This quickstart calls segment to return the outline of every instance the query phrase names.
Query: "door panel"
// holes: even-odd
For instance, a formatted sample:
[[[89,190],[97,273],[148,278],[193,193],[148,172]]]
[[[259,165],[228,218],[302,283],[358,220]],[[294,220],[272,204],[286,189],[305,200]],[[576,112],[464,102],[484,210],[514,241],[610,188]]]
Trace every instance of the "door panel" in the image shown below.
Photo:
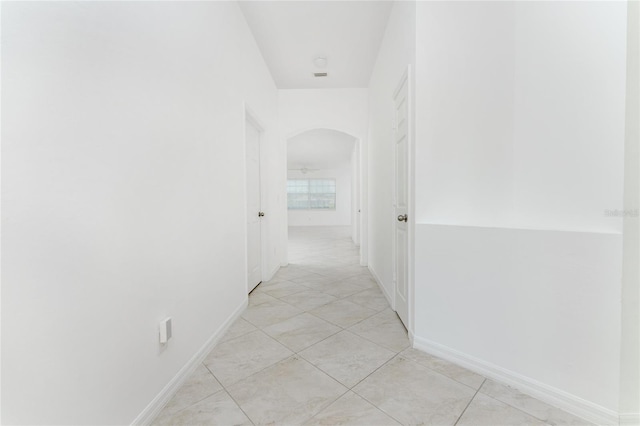
[[[394,215],[395,277],[395,310],[407,329],[408,327],[408,224],[408,155],[409,151],[408,138],[408,82],[405,76],[394,96],[395,129],[394,134],[395,168],[395,189]]]
[[[261,207],[260,172],[260,132],[252,122],[247,120],[246,123],[246,155],[247,203],[247,236],[248,292],[250,292],[262,281],[261,218],[259,214]]]

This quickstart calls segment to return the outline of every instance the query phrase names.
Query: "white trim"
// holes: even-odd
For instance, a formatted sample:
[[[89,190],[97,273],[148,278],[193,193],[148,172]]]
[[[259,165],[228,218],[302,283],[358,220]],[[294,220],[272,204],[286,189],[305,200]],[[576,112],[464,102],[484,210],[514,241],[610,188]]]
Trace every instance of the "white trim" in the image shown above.
[[[271,272],[267,273],[263,279],[263,281],[270,281],[275,275],[279,270],[281,267],[279,264],[275,265],[275,266]]]
[[[368,258],[369,248],[368,243],[369,239],[368,220],[368,199],[369,195],[368,188],[368,134],[358,139],[358,161],[359,187],[358,191],[359,198],[358,202],[359,214],[358,213],[359,227],[360,266],[368,266]]]
[[[288,134],[284,136],[285,142],[290,139],[310,131],[317,130],[331,130],[342,133],[346,134],[356,139],[360,139],[361,137],[350,131],[345,130],[340,128],[321,125],[315,126],[309,126],[293,131]]]
[[[394,99],[399,93],[402,88],[403,85],[406,81],[408,84],[409,73],[409,69],[410,65],[407,65],[407,67],[402,74],[398,84],[397,84],[395,89],[393,92],[392,99]],[[395,126],[395,121],[394,124]]]
[[[244,311],[248,304],[248,298],[245,298],[241,304],[193,356],[178,372],[160,392],[131,423],[133,425],[149,425],[176,393],[192,373],[205,358],[226,332],[231,325],[237,320]]]
[[[619,421],[618,413],[594,403],[583,399],[577,396],[522,375],[435,342],[414,335],[413,347],[459,365],[486,377],[506,384],[544,402],[573,414],[586,420],[598,424],[617,425]]]
[[[368,269],[371,274],[376,281],[380,289],[387,300],[391,308],[394,309],[394,300],[393,298],[387,291],[378,275],[372,267],[371,265],[368,265]]]
[[[245,121],[250,121],[261,133],[265,131],[265,127],[263,123],[258,118],[257,114],[251,109],[246,101],[243,102],[244,113],[244,117]]]

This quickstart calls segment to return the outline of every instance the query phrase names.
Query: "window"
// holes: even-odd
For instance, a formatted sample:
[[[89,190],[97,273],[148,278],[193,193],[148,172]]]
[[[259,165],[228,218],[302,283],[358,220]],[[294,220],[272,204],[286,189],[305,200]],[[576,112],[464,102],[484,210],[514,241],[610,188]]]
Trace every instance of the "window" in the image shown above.
[[[287,182],[287,193],[288,209],[293,210],[335,210],[336,202],[336,190],[335,179],[289,179]]]

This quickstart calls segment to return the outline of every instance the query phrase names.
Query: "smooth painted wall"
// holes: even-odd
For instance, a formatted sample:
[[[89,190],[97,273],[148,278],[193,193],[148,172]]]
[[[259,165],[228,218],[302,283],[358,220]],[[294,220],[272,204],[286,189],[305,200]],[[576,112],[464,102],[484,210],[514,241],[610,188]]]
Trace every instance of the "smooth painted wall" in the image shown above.
[[[514,162],[514,213],[516,226],[563,230],[603,232],[622,232],[622,219],[606,216],[605,210],[621,208],[623,193],[626,56],[626,2],[515,2],[515,15]]]
[[[621,2],[419,2],[416,93],[417,141],[416,161],[423,163],[416,170],[416,179],[422,186],[416,193],[416,222],[584,231],[621,232],[623,221],[605,216],[605,210],[622,207],[622,168],[624,127],[626,4]]]
[[[416,236],[416,252],[421,258],[416,263],[416,317],[415,344],[422,349],[443,349],[451,353],[461,353],[475,367],[485,367],[504,374],[518,386],[524,384],[547,392],[541,397],[569,395],[575,406],[586,412],[574,410],[575,414],[587,416],[595,412],[615,418],[618,404],[620,327],[620,260],[622,249],[620,235],[611,233],[569,232],[445,225],[418,224]],[[549,401],[556,406],[558,401]]]
[[[514,120],[513,102],[514,80],[514,2],[416,2],[416,107],[415,118],[416,162],[415,223],[469,224],[491,226],[504,226],[509,224],[513,209],[514,179],[513,148]]]
[[[307,130],[320,129],[329,129],[341,131],[357,138],[365,138],[367,131],[367,103],[368,89],[287,89],[278,91],[280,124],[282,137],[286,140]]]
[[[242,14],[235,2],[4,2],[2,12],[2,424],[130,424],[203,345],[246,300],[245,225],[245,200],[243,117],[245,100],[264,125],[263,151],[272,171],[285,168],[284,158],[277,156],[277,91]],[[165,348],[158,343],[158,321],[167,316],[173,317],[173,337]],[[277,247],[268,244],[269,267],[278,267]],[[279,235],[275,222],[269,222],[269,235]],[[277,205],[273,193],[267,202]]]
[[[415,338],[424,348],[441,346],[472,361],[501,369],[524,383],[541,385],[545,397],[566,403],[565,408],[607,421],[617,417],[619,392],[621,243],[622,219],[605,213],[623,207],[624,133],[626,47],[626,2],[418,2],[416,18],[416,162]]]
[[[344,167],[333,169],[315,171],[304,174],[298,171],[288,171],[288,178],[293,179],[335,179],[336,183],[336,209],[324,211],[318,210],[288,210],[288,226],[351,226],[351,220],[352,196],[351,167],[347,164]]]

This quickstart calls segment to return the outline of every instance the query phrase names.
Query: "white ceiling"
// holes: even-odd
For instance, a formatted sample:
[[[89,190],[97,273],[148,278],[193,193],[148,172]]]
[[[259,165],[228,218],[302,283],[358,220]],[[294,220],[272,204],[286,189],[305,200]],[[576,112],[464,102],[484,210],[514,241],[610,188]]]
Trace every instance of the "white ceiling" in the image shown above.
[[[287,146],[288,150],[287,157],[287,163],[288,169],[298,169],[304,167],[308,169],[334,169],[343,167],[349,164],[355,141],[355,138],[347,134],[337,131],[326,129],[311,130],[289,139]]]
[[[278,88],[283,89],[367,87],[392,5],[393,1],[240,1],[239,3]],[[320,56],[326,57],[328,62],[326,68],[317,68],[314,64],[314,59]],[[315,78],[313,72],[327,71],[329,77]]]

